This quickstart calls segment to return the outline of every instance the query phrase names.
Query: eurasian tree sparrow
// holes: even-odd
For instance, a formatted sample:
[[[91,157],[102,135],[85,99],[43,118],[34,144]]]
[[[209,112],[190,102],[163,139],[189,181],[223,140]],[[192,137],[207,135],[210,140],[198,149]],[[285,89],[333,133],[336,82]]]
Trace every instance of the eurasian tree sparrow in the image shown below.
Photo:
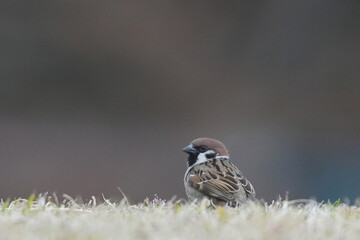
[[[229,154],[224,144],[217,140],[209,138],[199,138],[192,141],[191,144],[184,148],[183,151],[189,154],[187,162],[188,167],[185,174],[184,181],[186,193],[190,201],[200,200],[204,198],[209,198],[214,205],[224,205],[235,206],[244,203],[248,200],[255,200],[255,190],[249,181],[245,178],[241,172],[229,159]]]

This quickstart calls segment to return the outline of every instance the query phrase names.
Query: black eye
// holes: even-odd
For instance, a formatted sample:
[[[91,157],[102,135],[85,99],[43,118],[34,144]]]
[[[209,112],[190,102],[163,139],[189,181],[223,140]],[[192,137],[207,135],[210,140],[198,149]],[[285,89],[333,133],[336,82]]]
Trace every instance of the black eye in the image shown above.
[[[204,152],[208,150],[208,147],[204,145],[203,144],[200,148],[200,152]]]

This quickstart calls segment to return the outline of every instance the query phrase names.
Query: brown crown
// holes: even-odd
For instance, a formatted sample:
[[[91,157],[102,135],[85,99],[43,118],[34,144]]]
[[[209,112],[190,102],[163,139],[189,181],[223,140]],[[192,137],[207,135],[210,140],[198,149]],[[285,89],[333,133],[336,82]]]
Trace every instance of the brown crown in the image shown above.
[[[199,138],[192,141],[191,144],[196,147],[197,146],[206,145],[208,148],[213,150],[222,156],[229,156],[228,150],[227,149],[223,143],[218,140],[210,138],[205,138],[205,137],[203,138]]]

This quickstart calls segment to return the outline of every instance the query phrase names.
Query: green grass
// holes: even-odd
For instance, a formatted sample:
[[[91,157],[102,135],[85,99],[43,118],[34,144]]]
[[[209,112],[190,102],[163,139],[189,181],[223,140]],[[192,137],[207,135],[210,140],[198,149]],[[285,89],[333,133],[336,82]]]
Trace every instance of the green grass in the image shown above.
[[[95,197],[87,203],[78,203],[69,196],[65,196],[65,201],[59,202],[56,196],[38,196],[32,195],[27,199],[1,200],[0,223],[0,240],[11,240],[24,239],[35,240],[62,239],[66,240],[87,239],[91,240],[104,239],[154,239],[158,240],[167,239],[205,240],[217,239],[342,239],[360,239],[360,208],[343,204],[339,200],[333,203],[329,202],[325,204],[310,202],[306,205],[297,206],[296,202],[286,201],[276,201],[270,204],[251,204],[237,208],[229,208],[225,207],[213,209],[208,207],[207,200],[197,204],[186,204],[179,201],[168,202],[157,198],[152,200],[146,199],[140,204],[130,205],[126,199],[117,203],[111,202],[105,198],[101,203],[96,203]]]

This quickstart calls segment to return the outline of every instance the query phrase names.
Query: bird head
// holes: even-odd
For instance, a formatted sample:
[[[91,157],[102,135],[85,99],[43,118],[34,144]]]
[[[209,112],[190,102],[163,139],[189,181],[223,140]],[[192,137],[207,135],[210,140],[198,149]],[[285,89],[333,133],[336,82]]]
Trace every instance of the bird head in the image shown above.
[[[228,151],[223,143],[218,140],[210,138],[200,138],[193,140],[190,144],[183,149],[183,151],[189,155],[188,162],[188,167],[192,166],[192,165],[201,163],[216,158],[229,158],[229,154]]]

